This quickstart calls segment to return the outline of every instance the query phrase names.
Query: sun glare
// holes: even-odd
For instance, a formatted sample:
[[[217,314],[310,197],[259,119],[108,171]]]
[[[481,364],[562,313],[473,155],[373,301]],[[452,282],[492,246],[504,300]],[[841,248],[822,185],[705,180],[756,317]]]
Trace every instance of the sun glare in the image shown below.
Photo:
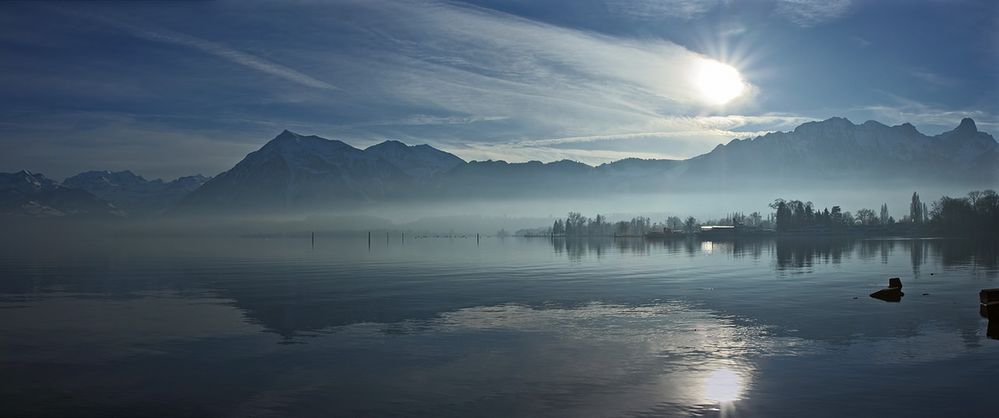
[[[694,72],[694,83],[705,101],[713,105],[721,105],[729,102],[742,94],[746,88],[744,81],[738,70],[731,66],[715,60],[703,59],[698,64]]]

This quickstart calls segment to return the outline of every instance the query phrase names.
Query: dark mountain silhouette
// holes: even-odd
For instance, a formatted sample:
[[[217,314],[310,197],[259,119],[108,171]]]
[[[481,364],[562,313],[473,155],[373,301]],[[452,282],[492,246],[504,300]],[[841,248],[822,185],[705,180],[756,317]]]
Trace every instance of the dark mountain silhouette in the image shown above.
[[[366,152],[339,141],[285,131],[256,151],[251,153],[231,169],[217,176],[187,196],[180,204],[179,211],[202,210],[229,210],[235,208],[247,210],[278,210],[323,207],[340,207],[380,200],[409,192],[415,178],[381,156],[379,150]],[[399,158],[406,161],[420,160]]]

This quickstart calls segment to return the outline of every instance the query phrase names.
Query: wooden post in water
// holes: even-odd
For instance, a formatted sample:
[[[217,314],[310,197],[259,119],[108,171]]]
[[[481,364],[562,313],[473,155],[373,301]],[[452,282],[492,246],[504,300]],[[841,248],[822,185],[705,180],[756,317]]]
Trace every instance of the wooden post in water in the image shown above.
[[[476,235],[476,240],[478,246],[479,244],[480,239],[480,235],[478,232]]]
[[[311,243],[313,249],[315,245],[315,234],[316,233],[312,232],[311,237]]]
[[[370,251],[371,247],[371,233],[369,230],[368,235],[368,248]]]

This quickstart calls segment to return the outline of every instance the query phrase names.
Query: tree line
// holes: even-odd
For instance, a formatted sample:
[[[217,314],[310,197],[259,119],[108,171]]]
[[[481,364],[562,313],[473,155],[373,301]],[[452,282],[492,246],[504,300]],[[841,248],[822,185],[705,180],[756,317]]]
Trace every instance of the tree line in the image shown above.
[[[992,190],[972,191],[966,197],[956,198],[945,196],[933,203],[932,209],[929,214],[929,222],[936,231],[947,234],[996,237],[999,232],[999,194]]]
[[[586,236],[636,236],[643,235],[661,226],[657,223],[653,223],[649,217],[635,217],[628,221],[609,222],[603,215],[597,214],[595,218],[588,218],[577,212],[570,212],[565,219],[556,219],[550,230],[550,235],[575,237]]]
[[[959,235],[968,235],[995,234],[999,227],[999,196],[992,190],[970,192],[967,197],[953,198],[945,196],[932,203],[932,211],[921,199],[918,192],[914,192],[910,201],[908,214],[897,220],[890,214],[886,203],[881,205],[879,212],[865,208],[859,209],[854,213],[842,211],[839,205],[819,211],[812,203],[793,200],[777,199],[769,206],[775,210],[775,229],[779,232],[804,232],[820,230],[835,230],[878,227],[883,227],[900,231],[920,231]]]
[[[565,218],[556,219],[551,227],[517,231],[517,235],[533,235],[579,237],[642,236],[652,232],[696,233],[705,225],[726,225],[744,229],[775,230],[779,233],[814,233],[879,230],[889,233],[934,233],[954,235],[995,235],[999,228],[999,195],[992,190],[970,192],[966,197],[954,198],[944,196],[929,207],[915,191],[912,195],[907,214],[898,219],[891,215],[887,203],[883,203],[877,211],[864,207],[853,212],[845,211],[839,206],[827,207],[820,210],[811,202],[778,198],[769,205],[775,211],[765,216],[758,212],[749,213],[733,212],[720,219],[713,219],[702,222],[692,216],[684,217],[670,216],[661,222],[640,216],[625,220],[614,222],[599,214],[592,218],[584,216],[579,212],[569,212]]]
[[[629,220],[610,222],[605,216],[598,214],[592,218],[587,217],[578,212],[569,212],[565,218],[556,219],[551,227],[517,231],[517,235],[535,235],[577,237],[643,236],[651,232],[662,232],[693,233],[699,231],[702,225],[726,225],[762,229],[773,229],[774,221],[772,214],[765,217],[760,212],[754,212],[748,215],[740,212],[734,212],[722,218],[709,220],[703,222],[692,216],[684,218],[677,216],[668,216],[663,222],[653,221],[648,217],[634,217]]]

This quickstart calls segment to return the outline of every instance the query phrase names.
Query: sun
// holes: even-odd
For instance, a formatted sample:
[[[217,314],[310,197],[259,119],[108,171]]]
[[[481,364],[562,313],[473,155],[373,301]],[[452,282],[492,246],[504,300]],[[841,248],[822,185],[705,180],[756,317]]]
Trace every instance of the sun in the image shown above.
[[[714,105],[723,105],[742,95],[746,89],[746,84],[738,70],[730,65],[710,59],[701,59],[696,65],[693,76],[693,82],[705,102]]]

